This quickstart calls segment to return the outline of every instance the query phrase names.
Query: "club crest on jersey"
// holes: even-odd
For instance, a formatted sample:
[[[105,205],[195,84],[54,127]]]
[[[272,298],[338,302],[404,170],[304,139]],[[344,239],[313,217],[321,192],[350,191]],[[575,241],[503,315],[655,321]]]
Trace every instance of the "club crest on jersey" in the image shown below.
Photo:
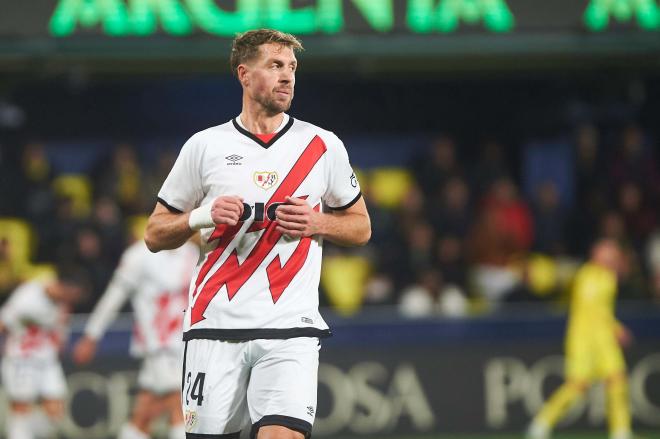
[[[272,188],[276,184],[278,180],[278,176],[276,172],[271,172],[267,171],[261,172],[258,171],[254,173],[254,181],[257,186],[265,190]]]
[[[195,425],[196,425],[198,417],[196,411],[186,410],[184,418],[185,425],[185,429],[187,432],[191,432]]]

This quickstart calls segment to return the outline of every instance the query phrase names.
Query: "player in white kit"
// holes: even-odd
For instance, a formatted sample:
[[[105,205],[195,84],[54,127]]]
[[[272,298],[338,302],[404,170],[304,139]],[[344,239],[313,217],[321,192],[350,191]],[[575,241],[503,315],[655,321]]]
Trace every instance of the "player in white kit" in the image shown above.
[[[262,29],[238,35],[232,45],[230,64],[243,89],[242,113],[233,120],[197,133],[185,143],[159,194],[158,202],[148,224],[145,239],[152,252],[180,246],[196,229],[201,231],[203,256],[194,272],[184,324],[184,374],[183,407],[188,439],[239,437],[241,429],[251,422],[251,437],[261,439],[299,439],[310,436],[316,410],[319,338],[329,336],[329,330],[318,311],[318,287],[321,265],[322,241],[326,239],[344,245],[364,245],[371,235],[368,213],[343,143],[333,133],[286,115],[293,97],[297,62],[294,52],[303,48],[293,35]]]
[[[68,323],[71,307],[81,300],[87,289],[87,281],[84,275],[74,270],[60,270],[58,278],[48,282],[30,281],[17,287],[7,301],[0,312],[0,327],[6,335],[2,365],[2,383],[10,404],[10,413],[7,417],[6,430],[6,437],[13,439],[26,439],[50,437],[64,414],[64,401],[67,395],[67,385],[58,356],[68,337]],[[38,401],[47,417],[34,408]]]
[[[97,344],[126,301],[130,298],[136,321],[131,347],[131,353],[144,358],[138,378],[139,390],[130,421],[121,428],[118,439],[149,439],[152,421],[164,413],[168,414],[170,424],[169,439],[183,439],[185,434],[181,409],[181,360],[183,345],[181,334],[183,312],[186,308],[192,269],[199,258],[199,248],[189,241],[179,248],[152,254],[143,241],[138,241],[126,249],[108,287],[94,309],[86,325],[83,336],[74,349],[74,360],[81,365],[91,361],[96,351]]]

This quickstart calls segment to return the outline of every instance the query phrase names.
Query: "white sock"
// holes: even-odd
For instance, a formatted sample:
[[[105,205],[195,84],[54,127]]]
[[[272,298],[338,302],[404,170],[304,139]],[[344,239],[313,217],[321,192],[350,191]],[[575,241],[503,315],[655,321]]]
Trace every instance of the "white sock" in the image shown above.
[[[119,433],[118,439],[149,439],[149,436],[144,433],[138,429],[131,423],[127,423],[122,426]]]
[[[526,433],[526,439],[547,439],[550,434],[550,428],[544,423],[535,419],[530,425]]]
[[[633,437],[632,436],[631,432],[627,430],[626,430],[615,432],[610,435],[610,439],[630,439]]]
[[[30,422],[30,414],[16,413],[10,413],[7,422],[6,428],[7,438],[16,439],[33,439],[34,437],[32,433]]]
[[[174,426],[170,426],[170,427],[168,435],[168,439],[185,439],[186,434],[185,433],[185,429],[183,423],[181,423]]]
[[[30,417],[30,427],[33,432],[35,437],[39,439],[45,439],[50,438],[53,434],[55,430],[56,424],[41,410],[33,410]]]

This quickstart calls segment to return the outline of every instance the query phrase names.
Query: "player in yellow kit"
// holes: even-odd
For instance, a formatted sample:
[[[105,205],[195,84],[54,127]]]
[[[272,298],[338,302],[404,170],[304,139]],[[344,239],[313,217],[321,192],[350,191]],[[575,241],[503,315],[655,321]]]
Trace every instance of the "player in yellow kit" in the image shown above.
[[[565,369],[566,381],[549,399],[534,419],[528,431],[528,439],[542,439],[547,438],[558,421],[595,381],[605,380],[607,392],[607,414],[611,439],[631,439],[631,421],[628,397],[626,368],[621,346],[627,345],[631,339],[630,332],[614,317],[614,306],[617,289],[617,275],[621,273],[623,264],[623,257],[621,249],[615,241],[603,238],[594,245],[590,261],[584,264],[577,273],[570,305],[570,312],[565,341],[566,359]]]

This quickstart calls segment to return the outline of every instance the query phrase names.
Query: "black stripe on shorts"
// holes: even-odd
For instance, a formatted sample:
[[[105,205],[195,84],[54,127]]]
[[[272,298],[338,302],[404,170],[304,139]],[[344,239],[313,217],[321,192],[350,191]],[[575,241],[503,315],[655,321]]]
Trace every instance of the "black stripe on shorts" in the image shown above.
[[[239,432],[226,434],[208,434],[190,433],[186,433],[186,439],[240,439],[240,430]]]
[[[300,327],[296,328],[270,328],[248,329],[230,329],[208,328],[191,329],[185,332],[183,336],[184,341],[199,339],[203,339],[227,341],[245,341],[259,339],[287,339],[301,337],[324,338],[330,337],[331,333],[329,329],[320,329],[312,327]]]
[[[312,424],[306,421],[294,417],[279,415],[267,415],[262,418],[257,423],[253,424],[250,434],[250,439],[256,439],[259,429],[264,426],[275,425],[282,426],[301,433],[304,434],[305,438],[307,439],[311,438]]]
[[[189,342],[185,341],[184,346],[183,358],[182,373],[181,394],[182,401],[185,400],[185,394],[184,396],[186,369],[186,365],[187,351],[188,343]]]

